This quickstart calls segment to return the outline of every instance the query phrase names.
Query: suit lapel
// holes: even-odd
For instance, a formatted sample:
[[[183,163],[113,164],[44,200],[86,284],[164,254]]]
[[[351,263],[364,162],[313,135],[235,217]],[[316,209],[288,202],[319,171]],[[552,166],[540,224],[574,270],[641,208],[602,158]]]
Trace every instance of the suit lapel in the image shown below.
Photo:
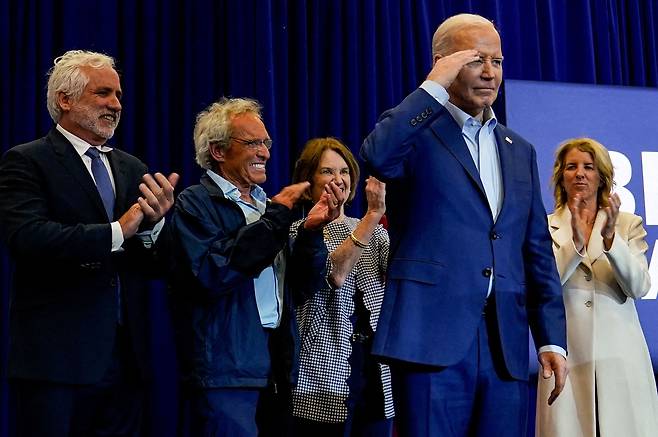
[[[511,199],[511,192],[514,187],[513,181],[514,157],[513,142],[510,136],[507,136],[504,127],[498,124],[494,131],[501,169],[501,174],[503,187],[503,198],[501,207],[498,216],[498,220],[500,220],[505,211],[505,207],[508,199]]]
[[[90,174],[75,149],[65,137],[56,129],[52,129],[48,135],[53,147],[55,153],[60,163],[72,176],[77,182],[79,186],[99,212],[100,216],[107,220],[107,214],[103,205],[102,200],[95,184]]]
[[[571,242],[572,238],[571,225],[570,226],[571,215],[569,210],[565,207],[557,211],[549,217],[549,225],[552,240],[560,247]]]
[[[587,248],[587,252],[592,263],[593,264],[598,258],[602,256],[603,252],[603,239],[601,235],[602,225],[605,218],[605,214],[602,210],[598,210],[594,225],[592,230]]]
[[[432,123],[431,128],[443,144],[460,163],[464,168],[469,176],[478,187],[488,207],[488,203],[486,196],[479,174],[472,157],[464,140],[461,131],[449,112],[444,109],[443,115],[438,117],[437,120]]]
[[[549,224],[552,240],[560,247],[567,244],[572,244],[573,236],[571,226],[571,214],[567,206],[550,216],[549,220]],[[589,268],[590,272],[592,268],[591,253],[590,247],[593,242],[594,230],[593,230],[588,247],[586,249],[586,254],[580,262]]]

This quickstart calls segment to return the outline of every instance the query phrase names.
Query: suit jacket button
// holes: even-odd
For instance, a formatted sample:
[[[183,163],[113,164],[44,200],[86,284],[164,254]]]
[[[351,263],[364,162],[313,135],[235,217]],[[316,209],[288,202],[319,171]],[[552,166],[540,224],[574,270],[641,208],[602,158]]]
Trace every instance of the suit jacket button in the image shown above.
[[[492,240],[496,240],[501,238],[500,234],[499,234],[494,231],[492,231],[490,235],[490,237]]]
[[[490,267],[486,267],[482,272],[482,274],[483,276],[488,278],[489,277],[492,275],[492,268]]]
[[[585,278],[586,281],[591,281],[592,279],[592,274],[593,273],[590,272],[586,273]]]
[[[591,308],[593,304],[593,302],[589,300],[585,302],[585,306],[589,308]]]
[[[410,122],[411,126],[415,127],[416,126],[418,122],[417,123],[416,119],[411,119]]]

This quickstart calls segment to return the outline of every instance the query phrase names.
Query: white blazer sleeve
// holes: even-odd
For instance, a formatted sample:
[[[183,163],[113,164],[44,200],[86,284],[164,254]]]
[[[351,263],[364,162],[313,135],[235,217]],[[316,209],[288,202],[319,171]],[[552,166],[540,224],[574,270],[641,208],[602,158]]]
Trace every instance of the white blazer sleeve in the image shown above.
[[[612,245],[609,251],[605,252],[614,273],[615,277],[623,292],[629,297],[634,299],[638,299],[647,294],[651,286],[648,265],[645,255],[648,248],[645,238],[647,234],[642,225],[642,218],[633,214],[628,222],[628,232],[619,232],[620,225],[618,225]],[[627,240],[622,237],[627,234]]]

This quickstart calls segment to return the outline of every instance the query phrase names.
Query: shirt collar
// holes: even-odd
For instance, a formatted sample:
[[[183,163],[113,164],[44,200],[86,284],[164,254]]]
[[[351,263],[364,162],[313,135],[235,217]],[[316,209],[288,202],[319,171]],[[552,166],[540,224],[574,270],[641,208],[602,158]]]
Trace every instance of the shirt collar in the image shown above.
[[[213,171],[209,169],[207,171],[208,176],[214,181],[221,190],[225,197],[235,202],[241,201],[240,197],[240,193],[237,187],[233,184]],[[265,203],[267,199],[265,192],[259,185],[253,185],[251,188],[251,195],[257,202]]]
[[[482,126],[482,121],[468,114],[449,101],[445,103],[445,107],[462,130],[464,130],[464,126],[470,126],[477,125],[478,127]],[[488,126],[489,133],[491,133],[498,123],[494,112],[491,107],[486,107],[482,114],[482,118],[484,121],[484,126]]]
[[[105,145],[98,146],[94,146],[90,144],[82,139],[71,133],[57,123],[56,129],[72,144],[76,151],[80,156],[84,155],[87,150],[91,147],[95,147],[99,149],[99,151],[105,153],[109,152],[114,149],[110,147]]]

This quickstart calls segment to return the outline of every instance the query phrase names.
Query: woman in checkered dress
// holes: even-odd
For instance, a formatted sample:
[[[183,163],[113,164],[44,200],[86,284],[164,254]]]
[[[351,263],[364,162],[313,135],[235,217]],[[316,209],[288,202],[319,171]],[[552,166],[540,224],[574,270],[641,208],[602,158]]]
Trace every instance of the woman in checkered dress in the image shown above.
[[[385,211],[385,185],[371,176],[366,182],[367,213],[360,219],[347,217],[342,210],[339,218],[324,227],[324,238],[329,252],[327,285],[296,310],[301,333],[301,345],[299,378],[292,397],[293,427],[297,436],[390,436],[392,432],[393,405],[389,370],[387,366],[377,363],[369,353],[384,294],[384,277],[389,247],[389,239],[386,231],[379,223]],[[347,202],[353,200],[359,176],[358,164],[347,147],[334,138],[319,138],[308,141],[296,166],[293,178],[294,182],[310,181],[311,185],[306,199],[315,202],[332,183],[348,194]],[[298,226],[292,225],[292,239]]]

